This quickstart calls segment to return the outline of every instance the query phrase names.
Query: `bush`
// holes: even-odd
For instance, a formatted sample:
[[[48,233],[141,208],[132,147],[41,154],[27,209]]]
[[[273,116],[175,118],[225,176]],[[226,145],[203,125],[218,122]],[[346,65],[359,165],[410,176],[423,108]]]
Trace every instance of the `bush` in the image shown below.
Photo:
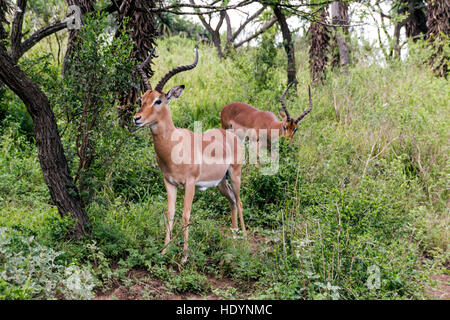
[[[82,199],[86,204],[93,200],[96,192],[101,186],[103,181],[125,140],[129,137],[129,133],[119,127],[117,119],[117,112],[113,106],[117,98],[117,94],[132,85],[137,86],[131,80],[131,74],[134,69],[135,61],[130,58],[133,45],[128,34],[124,31],[119,31],[119,35],[110,40],[105,32],[109,22],[104,16],[99,14],[89,17],[80,32],[79,38],[83,40],[76,43],[73,54],[67,62],[70,67],[61,81],[56,83],[52,95],[52,101],[58,101],[57,109],[66,120],[62,128],[65,133],[63,139],[72,173]]]
[[[175,291],[179,293],[188,293],[186,292],[200,294],[207,292],[211,289],[206,277],[206,276],[198,274],[198,273],[190,269],[184,269],[181,273],[172,277],[168,284],[168,288]]]
[[[92,290],[95,285],[95,281],[88,270],[73,266],[66,267],[58,263],[58,258],[62,253],[43,246],[36,242],[33,236],[29,237],[10,231],[5,228],[0,228],[0,298],[5,299],[53,299],[58,297],[62,297],[68,299],[90,299],[93,297]]]

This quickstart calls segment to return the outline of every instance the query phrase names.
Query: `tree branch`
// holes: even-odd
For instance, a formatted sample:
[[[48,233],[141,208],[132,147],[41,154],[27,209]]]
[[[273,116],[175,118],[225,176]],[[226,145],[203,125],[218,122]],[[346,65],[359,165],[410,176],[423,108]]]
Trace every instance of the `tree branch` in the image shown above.
[[[167,12],[174,13],[191,15],[206,14],[216,13],[222,10],[230,10],[245,6],[257,2],[265,6],[274,4],[272,0],[244,0],[234,5],[224,6],[215,6],[215,4],[220,1],[216,1],[209,5],[198,5],[191,2],[190,4],[184,3],[177,3],[163,7],[155,8],[148,8],[148,11],[156,13],[161,12]],[[311,3],[303,1],[299,3],[295,4],[289,3],[278,3],[277,6],[284,9],[293,10],[297,10],[301,7],[309,7],[313,6],[318,7],[322,7],[333,2],[335,0],[325,0],[318,3]],[[184,12],[176,11],[182,8],[203,9],[211,10],[210,11],[204,12],[198,13],[200,12]]]
[[[220,19],[217,25],[215,30],[216,32],[220,32],[220,29],[223,23],[225,16],[226,11],[220,11]]]
[[[158,8],[148,8],[147,10],[150,12],[175,12],[179,14],[208,14],[215,13],[219,12],[223,10],[229,10],[234,9],[251,4],[258,1],[254,0],[244,0],[234,5],[226,6],[204,5],[198,5],[190,0],[190,4],[184,3],[179,3]],[[206,12],[200,12],[196,11],[195,13],[189,12],[191,13],[185,13],[177,11],[176,10],[181,8],[204,9],[210,10]],[[215,4],[216,2],[212,3]]]
[[[257,17],[264,11],[266,7],[264,6],[256,12],[251,16],[243,23],[241,25],[232,35],[229,42],[234,42],[234,41],[237,37],[243,30],[246,26],[246,25],[252,21]]]
[[[227,29],[227,41],[225,46],[227,49],[232,41],[233,36],[232,32],[231,21],[229,16],[227,12],[225,10],[225,17]]]
[[[210,34],[212,34],[214,33],[214,29],[212,27],[206,20],[203,16],[204,13],[196,12],[199,14],[199,18],[204,27],[205,27]],[[195,4],[194,0],[189,0],[192,5],[196,5]]]
[[[273,25],[277,20],[277,19],[278,18],[274,17],[269,21],[258,31],[251,36],[243,40],[238,43],[234,44],[234,48],[237,48],[250,41],[254,39],[263,33]]]
[[[22,43],[20,47],[20,51],[18,57],[19,58],[29,50],[41,40],[44,38],[64,29],[67,27],[67,22],[57,21],[47,26],[42,28],[36,32],[28,38]]]
[[[27,0],[17,0],[17,9],[14,16],[11,28],[11,43],[10,54],[13,60],[17,61],[19,57],[22,38],[22,34],[23,22],[26,8],[27,4]]]

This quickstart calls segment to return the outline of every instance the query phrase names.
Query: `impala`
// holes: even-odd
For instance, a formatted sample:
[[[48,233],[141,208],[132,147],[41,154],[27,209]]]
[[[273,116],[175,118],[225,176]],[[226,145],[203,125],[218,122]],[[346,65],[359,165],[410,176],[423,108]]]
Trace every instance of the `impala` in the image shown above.
[[[247,137],[253,141],[257,142],[268,133],[270,139],[279,136],[286,136],[290,138],[290,145],[298,128],[299,123],[312,109],[312,101],[310,88],[308,88],[309,98],[309,107],[297,118],[291,118],[285,104],[285,97],[288,91],[293,84],[292,82],[281,96],[280,101],[284,112],[277,108],[283,121],[279,121],[275,115],[271,112],[259,110],[247,104],[240,102],[234,102],[224,107],[221,112],[221,120],[222,128],[227,129],[232,129],[237,136],[241,139]],[[259,143],[258,144],[258,153],[259,151]]]
[[[184,89],[184,85],[172,87],[167,93],[163,92],[164,86],[175,74],[195,68],[198,62],[198,50],[196,46],[196,56],[193,64],[174,68],[165,75],[153,90],[143,69],[150,61],[151,54],[138,68],[144,80],[145,92],[143,96],[141,108],[134,116],[134,123],[138,126],[148,126],[151,131],[157,162],[164,176],[164,183],[167,193],[167,214],[165,246],[161,254],[165,254],[171,239],[178,186],[184,186],[185,192],[183,213],[182,217],[184,232],[184,256],[181,262],[186,262],[188,255],[188,234],[192,203],[196,188],[203,190],[209,187],[217,187],[230,203],[233,229],[238,229],[237,213],[238,213],[242,230],[245,236],[246,231],[244,222],[240,197],[241,173],[241,143],[237,136],[222,129],[214,129],[198,133],[185,129],[176,128],[173,123],[169,107],[171,100],[179,97]],[[228,177],[231,181],[231,185],[227,182]]]

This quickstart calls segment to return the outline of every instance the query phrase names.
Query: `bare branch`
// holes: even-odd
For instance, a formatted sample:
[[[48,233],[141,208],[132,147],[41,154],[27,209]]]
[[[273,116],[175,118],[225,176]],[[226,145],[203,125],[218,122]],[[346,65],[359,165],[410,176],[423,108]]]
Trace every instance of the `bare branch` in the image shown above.
[[[228,48],[230,44],[233,40],[232,41],[233,37],[231,23],[230,17],[229,16],[227,12],[225,10],[225,17],[227,28],[227,39],[226,46],[224,47]]]
[[[190,4],[184,3],[177,3],[163,7],[155,8],[149,8],[148,10],[151,12],[167,12],[174,13],[191,15],[206,14],[216,13],[222,10],[228,10],[237,9],[244,6],[257,2],[265,6],[274,5],[273,1],[269,0],[264,1],[250,0],[243,0],[235,5],[223,6],[216,6],[215,4],[220,1],[216,1],[209,5],[198,5],[191,2]],[[276,3],[280,8],[297,11],[301,7],[309,7],[313,6],[318,7],[322,7],[333,2],[335,0],[326,0],[319,3],[310,3],[302,1],[303,2],[295,4],[289,3]],[[182,8],[202,9],[206,9],[210,11],[198,12],[199,11],[191,12],[182,12],[178,10]]]
[[[258,1],[254,0],[244,0],[234,5],[226,6],[215,6],[217,1],[210,5],[198,5],[194,2],[190,0],[190,4],[184,3],[179,3],[158,8],[148,8],[148,11],[157,13],[158,12],[168,12],[180,14],[185,14],[192,15],[217,13],[223,10],[229,10],[234,9],[251,4]],[[197,9],[195,12],[191,12],[187,13],[178,11],[176,11],[182,8],[188,8]],[[198,9],[205,9],[210,11],[199,12]]]
[[[236,48],[237,48],[248,42],[249,42],[257,37],[263,33],[273,25],[276,21],[277,23],[277,19],[278,18],[274,17],[269,21],[258,31],[249,37],[233,45],[235,49]]]
[[[199,13],[199,18],[204,27],[207,29],[210,34],[213,34],[214,32],[214,30],[210,24],[206,20],[203,16],[204,13],[196,12]],[[195,4],[194,0],[189,0],[192,5],[196,5]]]
[[[258,0],[260,1],[252,0],[243,0],[235,5],[223,6],[216,6],[217,0],[210,5],[198,5],[190,1],[190,4],[184,3],[178,3],[157,8],[146,8],[146,10],[152,13],[158,13],[162,12],[171,13],[179,15],[195,15],[200,17],[206,15],[210,15],[214,13],[218,13],[224,10],[226,11],[231,10],[239,10],[239,8],[244,7],[253,3],[257,2],[265,6],[269,6],[275,4],[270,0]],[[337,25],[326,23],[322,21],[317,21],[314,17],[315,14],[321,10],[323,6],[334,2],[334,0],[326,0],[318,3],[310,3],[302,1],[301,3],[277,3],[277,6],[282,9],[288,10],[290,14],[293,14],[304,18],[311,22],[315,22],[330,27],[353,27],[367,25],[366,23],[362,23],[345,25]],[[316,7],[317,9],[310,12],[306,12],[299,9],[303,7],[306,8]],[[183,8],[190,8],[196,10],[187,12],[179,10]],[[201,11],[198,9],[206,9],[206,11]]]
[[[20,47],[20,51],[18,57],[19,58],[29,50],[36,44],[41,40],[46,37],[51,35],[64,29],[67,27],[67,22],[57,21],[45,27],[44,27],[37,31],[23,42]]]
[[[216,32],[220,32],[220,29],[222,25],[225,18],[225,15],[226,11],[220,11],[220,19],[217,25],[215,30]]]
[[[233,34],[230,39],[229,42],[234,42],[234,41],[236,38],[243,30],[246,26],[246,25],[252,21],[257,17],[264,11],[266,7],[264,6],[256,12],[245,21],[241,25]]]

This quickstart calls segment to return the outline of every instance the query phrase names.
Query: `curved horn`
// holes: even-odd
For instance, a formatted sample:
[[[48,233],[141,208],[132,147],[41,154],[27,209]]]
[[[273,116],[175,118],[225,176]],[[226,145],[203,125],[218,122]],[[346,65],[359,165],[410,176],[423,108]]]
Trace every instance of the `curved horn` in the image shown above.
[[[137,69],[144,81],[144,87],[146,91],[151,91],[152,89],[150,82],[146,73],[144,70],[144,68],[146,68],[150,62],[152,58],[155,48],[153,48],[149,55],[142,64],[136,66]]]
[[[296,81],[292,81],[282,95],[280,99],[281,104],[286,115],[287,119],[287,121],[290,121],[291,119],[290,115],[285,105],[285,97],[288,91],[295,82]]]
[[[195,47],[196,55],[195,60],[193,64],[184,66],[180,66],[173,69],[166,74],[160,81],[155,88],[156,91],[161,92],[162,92],[163,89],[165,84],[175,75],[181,72],[187,71],[192,69],[196,67],[197,65],[199,56],[198,52],[198,48],[197,46]]]
[[[295,123],[297,123],[303,119],[312,109],[313,104],[311,96],[311,91],[310,86],[308,86],[309,102],[309,106],[295,121]]]

